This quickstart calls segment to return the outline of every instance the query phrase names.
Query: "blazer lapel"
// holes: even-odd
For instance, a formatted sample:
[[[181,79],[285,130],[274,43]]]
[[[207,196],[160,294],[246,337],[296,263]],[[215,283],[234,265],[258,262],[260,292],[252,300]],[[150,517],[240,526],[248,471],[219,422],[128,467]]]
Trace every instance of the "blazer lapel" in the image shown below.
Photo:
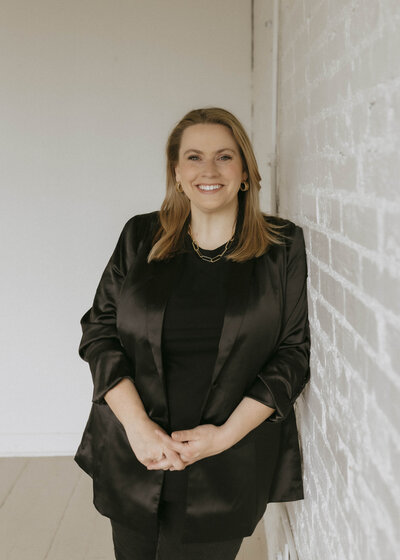
[[[173,286],[177,283],[183,266],[183,254],[181,253],[170,259],[164,262],[152,261],[148,265],[150,268],[149,273],[151,277],[146,285],[147,329],[147,335],[152,351],[155,363],[165,390],[165,379],[162,360],[162,328],[165,310],[168,299],[173,290]]]
[[[247,307],[250,283],[254,264],[254,260],[250,260],[240,263],[230,262],[230,268],[227,285],[227,299],[224,319],[217,356],[212,376],[212,382],[214,384],[235,343],[243,317]]]

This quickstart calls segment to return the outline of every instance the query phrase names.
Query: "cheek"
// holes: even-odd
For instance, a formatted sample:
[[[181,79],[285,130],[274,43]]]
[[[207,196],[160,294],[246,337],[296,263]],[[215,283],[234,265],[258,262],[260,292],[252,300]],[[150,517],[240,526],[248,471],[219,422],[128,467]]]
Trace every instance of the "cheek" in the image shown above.
[[[189,175],[189,176],[196,172],[196,166],[191,163],[185,163],[180,166],[181,171],[181,174],[184,175]]]
[[[232,165],[228,170],[227,168],[227,173],[233,177],[241,179],[242,171],[242,169],[240,165],[236,164],[237,165]]]

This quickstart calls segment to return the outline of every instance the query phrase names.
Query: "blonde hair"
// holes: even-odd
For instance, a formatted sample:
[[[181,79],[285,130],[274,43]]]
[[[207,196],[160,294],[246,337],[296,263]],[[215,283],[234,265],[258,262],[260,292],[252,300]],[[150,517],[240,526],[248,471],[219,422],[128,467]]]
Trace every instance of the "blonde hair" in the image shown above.
[[[181,249],[186,232],[185,224],[190,213],[190,201],[187,196],[176,190],[175,169],[178,163],[182,135],[185,129],[196,124],[220,124],[229,128],[239,148],[244,170],[247,172],[249,189],[240,193],[243,197],[243,221],[238,242],[231,252],[226,255],[227,259],[238,262],[242,262],[265,253],[271,244],[281,244],[283,235],[279,231],[283,226],[267,221],[267,215],[260,210],[259,195],[261,178],[251,143],[245,129],[236,117],[227,110],[216,107],[194,109],[183,117],[175,126],[169,136],[166,147],[166,195],[162,203],[159,213],[160,225],[153,239],[153,246],[146,260],[162,260],[170,257]]]

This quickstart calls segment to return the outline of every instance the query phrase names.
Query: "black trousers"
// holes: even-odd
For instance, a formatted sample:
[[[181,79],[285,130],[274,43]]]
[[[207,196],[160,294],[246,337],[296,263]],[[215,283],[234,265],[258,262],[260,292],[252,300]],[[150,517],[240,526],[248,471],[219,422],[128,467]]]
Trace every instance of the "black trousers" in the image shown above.
[[[225,541],[198,543],[180,543],[182,533],[185,508],[185,502],[172,502],[160,500],[158,523],[158,537],[156,541],[149,540],[131,529],[111,520],[113,541],[116,560],[234,560],[238,554],[243,538]]]

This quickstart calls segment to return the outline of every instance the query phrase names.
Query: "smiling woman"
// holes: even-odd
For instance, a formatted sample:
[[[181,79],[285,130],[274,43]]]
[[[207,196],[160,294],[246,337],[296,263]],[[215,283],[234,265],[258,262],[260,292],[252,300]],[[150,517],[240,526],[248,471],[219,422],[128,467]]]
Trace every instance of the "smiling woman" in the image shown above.
[[[265,220],[259,206],[260,176],[251,143],[243,126],[233,114],[221,108],[206,108],[189,112],[173,129],[168,139],[166,151],[167,161],[167,193],[160,210],[160,226],[154,238],[154,244],[149,255],[149,261],[168,258],[180,250],[190,222],[193,235],[200,247],[211,250],[229,238],[235,227],[241,191],[247,192],[242,198],[243,206],[243,226],[236,232],[238,237],[236,246],[226,259],[242,263],[251,258],[262,256],[270,245],[283,243],[282,231],[285,225],[275,220]]]
[[[81,319],[83,334],[79,349],[80,356],[90,364],[93,380],[93,407],[74,460],[93,478],[94,503],[99,512],[111,519],[116,560],[235,559],[243,538],[252,534],[268,503],[303,499],[301,459],[293,404],[309,379],[309,336],[306,283],[307,271],[302,230],[292,222],[264,214],[259,207],[260,174],[248,136],[236,117],[220,107],[191,110],[173,129],[167,141],[167,191],[160,210],[132,216],[125,225],[98,285],[93,304]]]
[[[201,247],[212,248],[219,245],[231,237],[233,233],[231,216],[237,214],[238,206],[238,191],[242,182],[247,179],[247,173],[243,168],[243,164],[239,149],[230,129],[222,124],[195,124],[185,129],[182,135],[178,164],[175,168],[176,181],[181,184],[183,191],[191,203],[191,229]],[[232,230],[226,231],[230,225]],[[214,232],[210,238],[210,231]]]

